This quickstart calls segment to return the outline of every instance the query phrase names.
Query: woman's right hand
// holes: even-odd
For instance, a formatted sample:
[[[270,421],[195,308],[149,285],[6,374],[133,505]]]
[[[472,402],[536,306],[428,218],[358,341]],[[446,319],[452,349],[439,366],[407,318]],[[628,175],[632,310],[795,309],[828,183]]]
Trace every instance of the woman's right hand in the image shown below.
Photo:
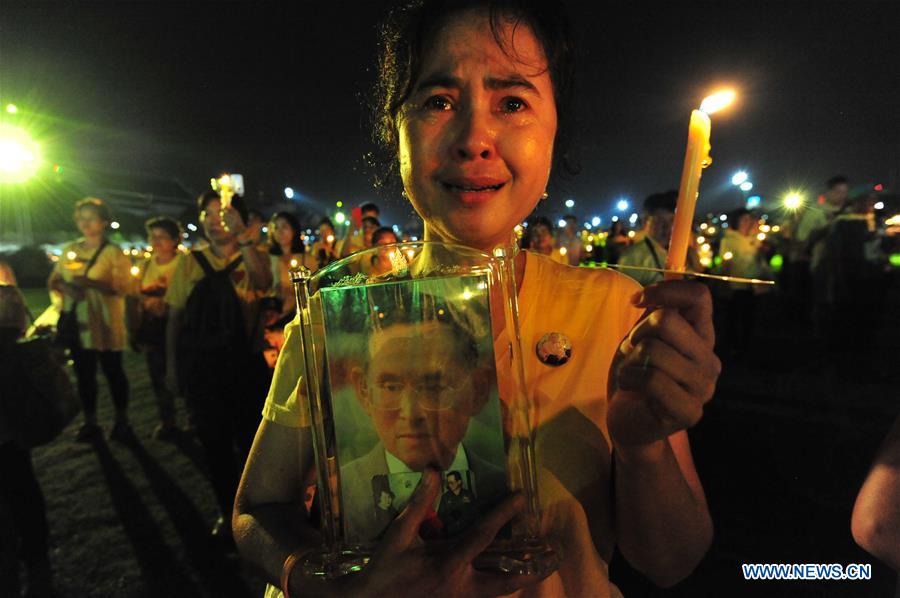
[[[477,525],[453,541],[426,545],[419,535],[419,528],[441,491],[441,478],[437,471],[429,469],[425,471],[417,488],[406,507],[388,528],[376,553],[356,580],[351,592],[355,595],[376,596],[401,594],[415,596],[496,596],[509,594],[540,581],[543,577],[531,575],[516,575],[494,574],[476,570],[471,563],[494,539],[499,530],[522,510],[524,503],[522,495],[512,495],[482,517]]]

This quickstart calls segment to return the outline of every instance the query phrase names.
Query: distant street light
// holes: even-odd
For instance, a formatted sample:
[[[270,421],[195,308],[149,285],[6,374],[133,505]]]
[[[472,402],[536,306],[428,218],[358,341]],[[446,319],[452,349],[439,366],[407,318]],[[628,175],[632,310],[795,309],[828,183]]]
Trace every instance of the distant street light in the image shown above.
[[[11,103],[6,105],[6,112],[10,114],[16,114],[18,111],[17,105]]]
[[[749,181],[744,181],[746,182],[741,183],[739,187],[743,192],[749,192],[753,187],[753,183]]]
[[[592,218],[591,223],[594,227],[599,226],[601,223],[601,218],[597,216],[596,216]]]
[[[625,199],[620,199],[617,203],[617,208],[618,210],[623,212],[629,209],[629,202]]]
[[[24,130],[10,125],[0,124],[0,183],[23,183],[36,173],[40,162],[40,149],[38,145]]]
[[[285,197],[290,200],[291,199],[293,199],[295,194],[293,189],[290,187],[285,187],[284,192]]]
[[[747,181],[749,177],[747,172],[743,171],[737,171],[733,176],[731,180],[732,184],[736,186],[740,186]]]
[[[571,209],[572,208],[575,206],[575,202],[573,199],[569,199],[565,201],[565,205],[566,207]]]
[[[784,207],[789,210],[794,211],[799,209],[803,205],[804,201],[803,197],[799,193],[795,192],[791,192],[784,198],[783,203]]]
[[[752,196],[747,199],[746,206],[747,210],[751,210],[759,207],[761,203],[761,196]]]
[[[566,223],[565,219],[559,219],[557,224],[559,228],[565,228],[566,224]]]

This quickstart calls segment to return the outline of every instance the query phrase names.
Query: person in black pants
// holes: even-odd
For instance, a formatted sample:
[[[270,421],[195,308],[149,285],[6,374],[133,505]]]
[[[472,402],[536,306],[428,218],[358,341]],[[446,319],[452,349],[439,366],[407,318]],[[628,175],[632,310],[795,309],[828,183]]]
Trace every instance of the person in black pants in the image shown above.
[[[202,445],[221,514],[213,529],[214,536],[232,545],[231,514],[240,475],[252,443],[271,375],[263,356],[263,326],[259,319],[261,299],[271,294],[273,276],[268,254],[258,250],[254,242],[255,234],[247,224],[245,203],[238,195],[224,205],[218,193],[211,190],[198,197],[199,220],[210,245],[181,257],[170,280],[165,297],[168,313],[166,334],[167,382],[173,393],[183,391],[193,415],[198,439]]]
[[[84,413],[84,422],[77,434],[77,441],[90,442],[101,434],[101,429],[97,423],[97,364],[98,360],[108,382],[115,410],[115,421],[110,435],[112,439],[125,441],[133,437],[127,416],[129,389],[128,381],[122,365],[122,352],[126,346],[125,311],[125,295],[130,285],[130,261],[116,245],[108,242],[105,234],[113,217],[103,200],[87,198],[76,203],[74,219],[83,237],[65,246],[61,256],[49,278],[48,285],[51,292],[62,294],[64,312],[74,314],[78,327],[77,337],[70,346]]]

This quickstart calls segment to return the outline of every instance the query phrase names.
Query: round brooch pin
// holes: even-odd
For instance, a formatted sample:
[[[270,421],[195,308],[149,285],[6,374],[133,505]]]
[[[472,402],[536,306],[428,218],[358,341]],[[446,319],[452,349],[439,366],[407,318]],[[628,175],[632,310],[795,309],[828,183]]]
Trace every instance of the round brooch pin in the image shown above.
[[[552,332],[544,335],[538,342],[536,346],[536,354],[539,360],[546,365],[555,366],[565,365],[571,357],[572,351],[572,346],[571,342],[566,335],[556,332]]]

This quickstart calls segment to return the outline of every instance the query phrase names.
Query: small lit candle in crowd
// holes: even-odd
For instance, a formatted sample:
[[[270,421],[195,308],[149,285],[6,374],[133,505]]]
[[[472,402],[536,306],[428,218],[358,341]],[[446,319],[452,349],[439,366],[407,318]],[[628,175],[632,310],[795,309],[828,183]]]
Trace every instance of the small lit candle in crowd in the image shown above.
[[[735,96],[734,91],[723,91],[707,97],[702,102],[699,110],[694,110],[691,115],[687,145],[671,238],[667,255],[666,270],[675,271],[665,274],[666,279],[679,278],[679,272],[684,272],[687,251],[691,235],[694,212],[698,195],[699,183],[703,168],[709,165],[710,137],[711,123],[708,115],[723,108],[732,102]]]

